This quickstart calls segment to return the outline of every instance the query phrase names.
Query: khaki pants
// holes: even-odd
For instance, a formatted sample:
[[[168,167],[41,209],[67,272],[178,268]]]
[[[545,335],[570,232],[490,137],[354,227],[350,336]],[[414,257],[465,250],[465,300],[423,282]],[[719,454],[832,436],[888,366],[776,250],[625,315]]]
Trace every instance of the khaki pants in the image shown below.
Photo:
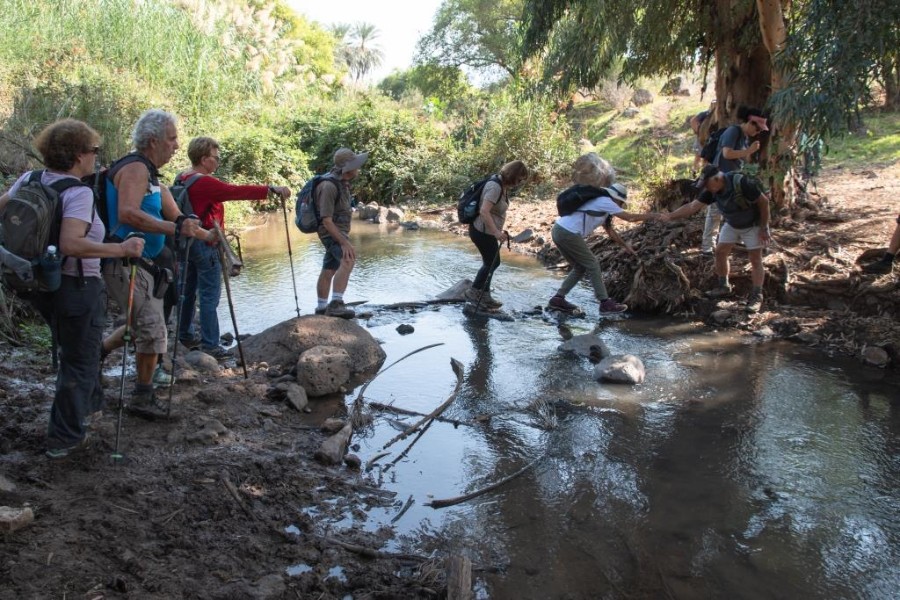
[[[167,349],[167,329],[163,314],[163,299],[153,298],[153,276],[143,268],[137,267],[131,320],[132,334],[137,354],[164,354]],[[123,265],[120,259],[107,261],[103,268],[103,274],[109,296],[116,302],[123,314],[127,317],[130,272],[131,268]]]

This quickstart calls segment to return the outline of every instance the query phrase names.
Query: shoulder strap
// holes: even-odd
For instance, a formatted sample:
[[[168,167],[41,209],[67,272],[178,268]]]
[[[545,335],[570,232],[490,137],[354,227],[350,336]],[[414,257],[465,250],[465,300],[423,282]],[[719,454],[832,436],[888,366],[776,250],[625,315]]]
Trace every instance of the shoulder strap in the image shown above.
[[[45,170],[33,170],[30,175],[28,179],[28,183],[41,182],[41,178]]]
[[[90,187],[89,185],[79,179],[72,177],[67,177],[48,185],[60,195],[67,190],[74,187]]]

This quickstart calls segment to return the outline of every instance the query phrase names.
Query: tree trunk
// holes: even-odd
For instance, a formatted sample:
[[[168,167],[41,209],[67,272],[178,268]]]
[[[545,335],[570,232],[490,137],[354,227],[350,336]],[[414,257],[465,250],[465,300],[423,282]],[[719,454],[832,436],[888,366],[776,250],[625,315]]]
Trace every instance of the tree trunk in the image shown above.
[[[890,110],[900,110],[900,60],[896,60],[886,56],[880,63],[881,82],[883,86],[885,95],[884,107]]]
[[[770,137],[773,141],[774,151],[769,153],[768,166],[773,201],[779,209],[794,200],[795,192],[800,191],[794,184],[796,177],[794,170],[796,147],[796,126],[792,123],[770,123]],[[774,56],[783,49],[786,40],[786,29],[782,2],[788,0],[756,0],[762,41],[769,55],[770,64],[774,62]],[[771,74],[771,91],[775,92],[782,88],[786,79],[786,74],[773,67]]]
[[[712,24],[717,32],[716,49],[716,93],[717,103],[716,116],[721,127],[734,122],[738,106],[743,106],[762,108],[770,95],[771,77],[771,57],[758,34],[759,28],[756,17],[755,3],[744,0],[717,0],[713,6]]]

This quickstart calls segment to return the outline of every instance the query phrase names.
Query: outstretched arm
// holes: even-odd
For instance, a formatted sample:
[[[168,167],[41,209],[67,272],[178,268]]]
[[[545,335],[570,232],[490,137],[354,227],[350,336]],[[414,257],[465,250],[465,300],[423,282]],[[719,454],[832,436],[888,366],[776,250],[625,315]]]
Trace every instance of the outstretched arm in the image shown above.
[[[698,212],[707,205],[699,200],[695,200],[690,203],[682,206],[676,210],[670,213],[660,213],[659,218],[664,222],[669,222],[682,219],[690,216]]]

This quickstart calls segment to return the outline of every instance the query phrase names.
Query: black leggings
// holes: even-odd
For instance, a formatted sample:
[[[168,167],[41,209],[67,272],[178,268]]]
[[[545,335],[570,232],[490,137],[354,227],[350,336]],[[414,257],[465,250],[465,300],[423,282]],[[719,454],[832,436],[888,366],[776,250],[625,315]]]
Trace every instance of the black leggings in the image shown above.
[[[473,225],[469,224],[469,236],[478,250],[482,258],[482,265],[477,274],[472,287],[479,290],[490,291],[489,286],[489,279],[500,264],[500,244],[496,238],[492,235],[480,232]]]

